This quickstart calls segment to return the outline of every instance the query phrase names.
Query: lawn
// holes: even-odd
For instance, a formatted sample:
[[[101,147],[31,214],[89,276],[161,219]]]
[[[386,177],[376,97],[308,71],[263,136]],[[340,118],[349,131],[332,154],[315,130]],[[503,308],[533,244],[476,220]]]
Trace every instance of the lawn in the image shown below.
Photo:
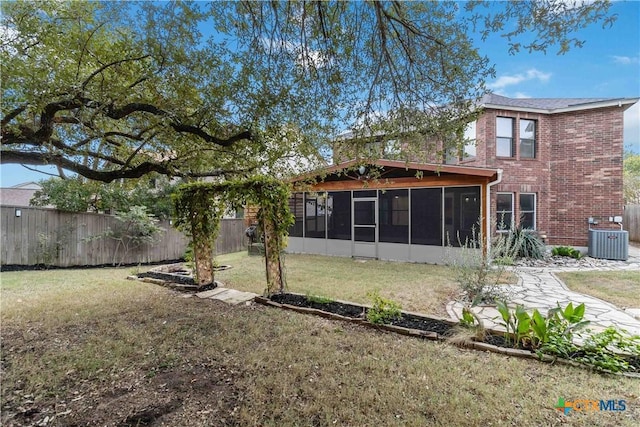
[[[449,268],[445,266],[378,261],[374,260],[354,260],[350,258],[287,254],[285,263],[288,290],[296,293],[310,294],[362,303],[371,303],[367,296],[368,291],[378,289],[382,296],[400,302],[405,310],[447,316],[445,305],[457,296],[460,292]],[[256,256],[248,256],[245,251],[219,256],[218,261],[222,264],[229,264],[234,268],[216,273],[216,279],[232,288],[262,294],[265,288],[264,258]]]
[[[557,275],[571,290],[593,296],[609,302],[621,308],[640,308],[640,271],[592,271],[588,272],[568,272],[558,273]]]
[[[131,268],[1,273],[2,426],[39,424],[46,419],[49,425],[289,426],[294,425],[474,426],[503,425],[636,426],[640,421],[639,380],[592,373],[581,369],[461,349],[450,345],[416,339],[257,305],[229,306],[217,301],[189,298],[159,286],[122,279],[131,272]],[[331,268],[332,262],[318,265],[315,276],[301,273],[303,263],[315,264],[315,257],[288,257],[289,285],[293,290],[314,292],[313,283],[332,282],[337,296],[353,300],[367,292],[345,283],[369,269],[383,293],[399,292],[407,274],[407,283],[418,290],[430,283],[445,283],[446,268],[372,262],[362,264],[333,258],[341,267]],[[553,408],[559,399],[626,400],[626,410],[622,412],[571,413],[566,416]],[[225,273],[225,280],[238,289],[246,276],[245,290],[263,290],[257,261],[235,255],[241,263]],[[352,295],[340,295],[339,278]],[[420,271],[430,276],[419,283]]]

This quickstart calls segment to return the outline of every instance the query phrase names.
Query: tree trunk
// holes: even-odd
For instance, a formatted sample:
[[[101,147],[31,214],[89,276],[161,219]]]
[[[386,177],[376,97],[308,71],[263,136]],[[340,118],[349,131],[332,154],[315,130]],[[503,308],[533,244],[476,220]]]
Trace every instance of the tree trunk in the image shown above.
[[[263,226],[265,255],[267,284],[267,294],[271,294],[277,291],[282,292],[284,291],[284,279],[282,273],[279,245],[277,241],[278,237],[276,234],[274,225],[270,219],[266,218],[263,221]]]
[[[196,272],[196,279],[198,287],[209,285],[214,283],[213,249],[207,236],[199,236],[193,235],[194,253]]]

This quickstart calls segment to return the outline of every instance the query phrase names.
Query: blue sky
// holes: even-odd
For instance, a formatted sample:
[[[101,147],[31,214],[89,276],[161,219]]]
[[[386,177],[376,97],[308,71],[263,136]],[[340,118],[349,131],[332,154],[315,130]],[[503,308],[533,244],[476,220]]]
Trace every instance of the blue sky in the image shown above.
[[[640,1],[632,1],[614,1],[610,10],[619,17],[612,27],[604,29],[599,25],[592,26],[579,32],[576,37],[587,41],[581,49],[573,49],[563,55],[556,55],[557,50],[550,49],[546,54],[522,52],[511,57],[508,53],[508,42],[495,35],[484,43],[478,44],[482,53],[489,56],[496,69],[496,79],[488,84],[489,89],[498,94],[511,97],[554,98],[620,98],[640,98]],[[625,146],[640,154],[640,101],[625,112]]]
[[[551,49],[546,54],[521,52],[516,55],[508,55],[508,42],[495,35],[484,43],[477,41],[481,53],[488,56],[496,69],[496,79],[487,83],[494,93],[510,97],[559,98],[602,98],[640,98],[640,1],[614,1],[611,11],[619,16],[612,28],[604,29],[596,25],[583,30],[576,36],[587,41],[581,49],[573,49],[563,55],[556,55],[556,50]],[[625,112],[624,146],[640,154],[640,102]],[[29,181],[47,179],[46,175],[32,172],[18,165],[1,165],[0,186],[7,187]]]

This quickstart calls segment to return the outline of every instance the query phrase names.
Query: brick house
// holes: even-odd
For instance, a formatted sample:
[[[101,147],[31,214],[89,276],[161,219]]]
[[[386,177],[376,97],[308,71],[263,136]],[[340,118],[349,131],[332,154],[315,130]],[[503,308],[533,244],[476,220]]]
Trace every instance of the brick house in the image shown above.
[[[601,98],[559,99],[516,99],[490,94],[483,98],[484,112],[474,125],[477,144],[474,155],[465,159],[463,155],[456,163],[460,164],[502,169],[502,181],[494,186],[491,196],[492,212],[504,217],[508,227],[519,224],[539,231],[549,245],[569,245],[583,247],[587,246],[588,230],[588,218],[594,218],[603,227],[610,217],[622,216],[624,207],[623,196],[623,112],[637,102],[638,98],[605,99]]]
[[[590,217],[603,226],[619,226],[610,220],[623,214],[622,170],[623,146],[623,112],[639,100],[626,98],[606,99],[515,99],[489,94],[482,99],[483,114],[468,126],[464,136],[468,144],[442,161],[430,163],[411,163],[381,159],[363,165],[354,161],[341,162],[320,172],[322,179],[295,192],[289,205],[297,221],[290,231],[288,251],[293,252],[425,262],[445,263],[458,241],[470,237],[475,225],[487,236],[520,226],[538,231],[549,245],[568,245],[583,248],[587,246]],[[367,171],[376,168],[379,179],[369,180]]]

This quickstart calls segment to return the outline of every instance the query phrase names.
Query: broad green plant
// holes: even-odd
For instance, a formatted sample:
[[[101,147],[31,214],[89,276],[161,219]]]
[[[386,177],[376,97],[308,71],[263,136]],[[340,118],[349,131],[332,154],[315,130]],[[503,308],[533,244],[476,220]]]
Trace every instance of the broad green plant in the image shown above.
[[[510,343],[513,337],[514,342],[513,343],[515,347],[528,344],[531,342],[531,318],[522,305],[517,305],[515,311],[512,312],[505,301],[496,301],[496,307],[501,317],[506,330],[505,337],[506,341]]]
[[[599,369],[612,372],[622,372],[632,370],[631,366],[624,355],[640,355],[640,336],[631,336],[626,334],[622,331],[612,327],[610,327],[602,331],[592,335],[587,338],[581,348],[581,353],[575,359],[581,362]]]

